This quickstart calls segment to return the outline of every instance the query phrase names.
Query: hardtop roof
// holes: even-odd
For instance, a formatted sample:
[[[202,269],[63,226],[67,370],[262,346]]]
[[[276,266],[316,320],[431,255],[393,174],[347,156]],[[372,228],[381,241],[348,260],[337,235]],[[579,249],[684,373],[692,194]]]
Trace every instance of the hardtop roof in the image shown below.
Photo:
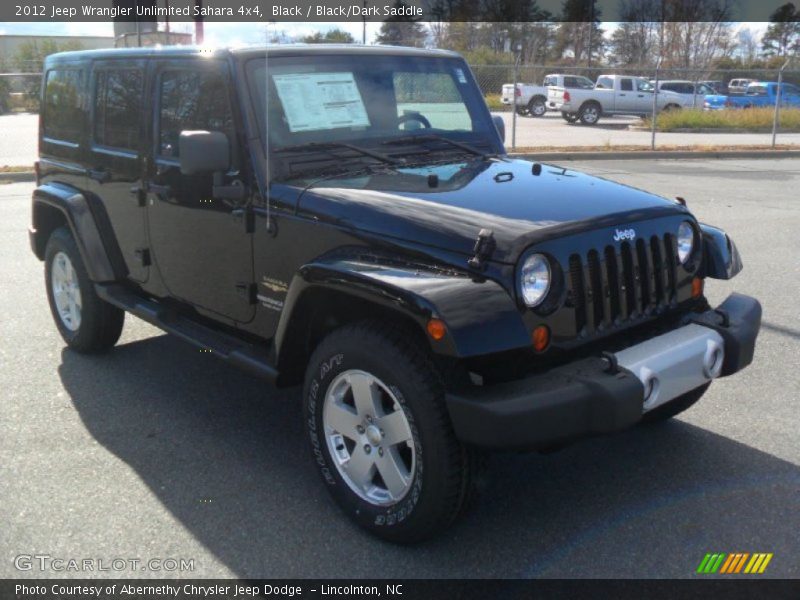
[[[172,46],[132,48],[94,49],[56,53],[47,57],[47,63],[126,58],[130,59],[162,57],[167,58],[173,57],[202,56],[223,57],[228,56],[246,58],[265,56],[364,55],[438,57],[459,57],[457,53],[445,50],[390,46],[368,46],[353,44],[285,44],[280,45],[251,46],[235,48],[218,48],[194,46]]]

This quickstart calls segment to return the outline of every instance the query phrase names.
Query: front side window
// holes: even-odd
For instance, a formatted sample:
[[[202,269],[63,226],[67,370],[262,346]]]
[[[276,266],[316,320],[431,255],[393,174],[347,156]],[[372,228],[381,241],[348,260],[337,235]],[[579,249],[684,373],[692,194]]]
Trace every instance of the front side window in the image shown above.
[[[157,154],[162,157],[171,158],[179,158],[179,139],[181,131],[192,130],[218,131],[226,134],[232,143],[235,137],[234,123],[229,100],[226,93],[227,85],[224,73],[214,70],[201,70],[186,70],[166,71],[161,74],[159,92],[159,124],[157,136]]]
[[[94,112],[94,141],[100,145],[127,150],[137,150],[139,146],[139,122],[142,105],[143,83],[143,73],[136,69],[126,69],[122,70],[97,70],[95,81]]]
[[[557,77],[553,76],[546,76],[543,82],[543,86],[546,87],[553,86],[557,86]],[[564,79],[565,87],[569,87],[566,81],[570,78],[565,77]]]
[[[84,115],[82,97],[84,71],[74,69],[70,70],[56,70],[49,71],[46,77],[44,100],[44,120],[43,135],[50,138],[72,142],[77,142],[83,128]]]

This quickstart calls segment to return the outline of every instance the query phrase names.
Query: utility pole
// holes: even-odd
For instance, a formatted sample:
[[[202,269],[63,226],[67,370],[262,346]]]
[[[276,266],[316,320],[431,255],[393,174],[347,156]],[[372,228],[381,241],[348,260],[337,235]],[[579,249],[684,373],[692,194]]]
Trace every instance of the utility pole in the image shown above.
[[[512,150],[516,149],[516,131],[517,109],[517,87],[519,66],[520,66],[522,44],[517,44],[515,48],[515,54],[516,54],[514,66],[513,81],[512,119]]]
[[[362,24],[362,45],[366,45],[366,30],[367,26],[366,7],[366,0],[363,0],[363,6],[364,10],[362,14],[363,23]]]
[[[779,70],[778,77],[778,84],[776,92],[776,103],[774,112],[771,147],[774,149],[776,145],[776,137],[779,120],[780,110],[780,105],[782,93],[783,81],[783,72],[790,63],[792,59],[790,56],[784,63]]]
[[[203,17],[199,16],[195,18],[195,45],[202,45],[204,42],[204,30]],[[200,10],[202,7],[202,0],[195,0],[195,5],[198,15],[201,11]]]

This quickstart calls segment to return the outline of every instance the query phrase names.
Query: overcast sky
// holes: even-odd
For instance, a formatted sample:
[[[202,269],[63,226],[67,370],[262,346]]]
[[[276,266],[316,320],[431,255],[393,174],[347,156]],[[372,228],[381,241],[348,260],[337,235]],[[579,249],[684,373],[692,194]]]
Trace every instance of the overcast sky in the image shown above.
[[[223,45],[228,46],[261,44],[265,42],[267,28],[278,32],[282,31],[291,36],[302,36],[319,31],[325,31],[337,27],[351,33],[356,41],[360,42],[362,37],[362,22],[332,23],[300,22],[296,23],[272,23],[267,26],[263,23],[249,22],[226,23],[220,22],[205,22],[205,40],[208,45]],[[113,22],[82,22],[18,23],[0,22],[0,35],[6,34],[73,35],[98,35],[109,36],[113,35]],[[736,23],[735,28],[748,27],[761,35],[768,24],[761,22],[753,23]],[[371,42],[380,28],[380,23],[367,23],[367,42]],[[188,22],[173,22],[172,30],[189,32],[193,31],[193,24]],[[603,23],[608,34],[615,27],[614,23]]]

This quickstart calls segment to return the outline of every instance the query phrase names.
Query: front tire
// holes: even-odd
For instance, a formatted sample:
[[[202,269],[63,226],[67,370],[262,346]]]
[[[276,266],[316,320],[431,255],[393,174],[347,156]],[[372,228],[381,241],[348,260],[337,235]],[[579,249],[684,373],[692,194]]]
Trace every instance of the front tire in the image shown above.
[[[472,455],[455,437],[444,402],[444,386],[426,351],[400,330],[378,322],[364,322],[339,328],[322,341],[311,357],[304,387],[304,417],[314,459],[323,481],[340,508],[361,527],[386,540],[402,543],[416,542],[433,536],[454,522],[461,512],[472,490]]]
[[[74,239],[69,229],[62,227],[55,230],[49,238],[45,252],[45,281],[50,309],[59,332],[69,347],[81,353],[93,353],[105,351],[113,347],[120,337],[124,322],[124,311],[102,300],[96,293]]]

